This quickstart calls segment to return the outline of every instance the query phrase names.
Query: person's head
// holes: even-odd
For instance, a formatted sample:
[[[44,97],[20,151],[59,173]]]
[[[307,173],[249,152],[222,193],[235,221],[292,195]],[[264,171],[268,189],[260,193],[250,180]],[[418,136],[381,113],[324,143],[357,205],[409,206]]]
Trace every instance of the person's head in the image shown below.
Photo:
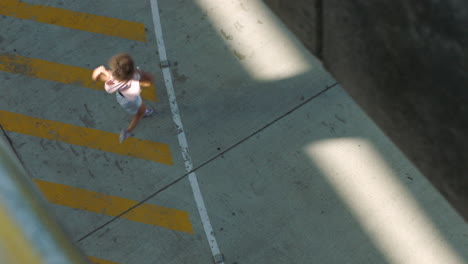
[[[135,70],[134,63],[132,59],[129,54],[123,53],[114,56],[110,58],[109,62],[109,66],[111,71],[114,78],[120,81],[126,81],[131,80],[134,74]]]

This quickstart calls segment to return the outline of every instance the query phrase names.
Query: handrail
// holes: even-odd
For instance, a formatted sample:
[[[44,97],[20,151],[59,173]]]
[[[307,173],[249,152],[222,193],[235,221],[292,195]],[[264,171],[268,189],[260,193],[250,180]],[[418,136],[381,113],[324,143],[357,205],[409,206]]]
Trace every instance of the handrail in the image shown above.
[[[41,263],[48,264],[88,264],[89,262],[81,253],[48,210],[47,205],[41,194],[31,181],[27,173],[16,154],[0,130],[0,263],[17,264],[37,264]]]

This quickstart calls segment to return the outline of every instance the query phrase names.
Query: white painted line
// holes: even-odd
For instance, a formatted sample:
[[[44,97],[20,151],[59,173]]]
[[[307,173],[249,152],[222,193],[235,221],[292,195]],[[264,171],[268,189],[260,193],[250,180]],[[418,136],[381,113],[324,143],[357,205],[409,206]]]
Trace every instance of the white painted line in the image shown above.
[[[170,104],[173,120],[176,125],[178,136],[179,145],[180,145],[186,171],[189,172],[193,169],[193,166],[182,122],[179,114],[179,110],[173,86],[170,68],[166,67],[162,69]],[[203,225],[205,233],[211,249],[213,259],[218,260],[216,264],[224,264],[224,260],[220,259],[221,255],[209,218],[201,192],[198,183],[197,177],[195,172],[191,172],[189,175],[189,180]],[[159,9],[157,0],[150,0],[156,37],[157,41],[157,45],[161,62],[167,61],[167,56],[162,33],[162,29],[160,20]]]

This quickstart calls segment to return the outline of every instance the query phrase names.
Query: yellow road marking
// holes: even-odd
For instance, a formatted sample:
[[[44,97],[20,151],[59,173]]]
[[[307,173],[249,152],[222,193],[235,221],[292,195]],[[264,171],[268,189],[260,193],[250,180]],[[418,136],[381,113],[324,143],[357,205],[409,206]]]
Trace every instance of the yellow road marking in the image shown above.
[[[97,264],[119,264],[119,263],[106,260],[100,259],[94,257],[88,256],[88,258],[92,263]]]
[[[74,84],[93,89],[104,91],[104,84],[101,82],[95,82],[91,80],[92,70],[84,68],[62,64],[13,54],[0,54],[0,71],[19,74],[66,84]],[[152,86],[150,87],[142,88],[142,97],[147,100],[158,101],[155,88],[156,87]]]
[[[146,41],[145,24],[135,22],[78,12],[64,9],[26,3],[15,0],[0,0],[0,15],[2,15],[39,22],[49,24],[80,30],[118,37],[138,41]]]
[[[90,128],[86,128],[49,120],[42,119],[5,111],[0,111],[0,122],[5,130],[51,140],[55,140],[71,144],[99,150],[120,154],[170,165],[174,164],[171,155],[169,145],[161,143],[131,137],[127,139],[120,145],[118,141],[119,135]]]
[[[116,216],[135,205],[138,201],[135,201],[119,197],[104,194],[60,184],[34,179],[35,183],[49,202],[59,205],[112,216]],[[121,218],[142,223],[148,224],[188,233],[194,233],[190,222],[188,212],[144,203],[123,215]]]

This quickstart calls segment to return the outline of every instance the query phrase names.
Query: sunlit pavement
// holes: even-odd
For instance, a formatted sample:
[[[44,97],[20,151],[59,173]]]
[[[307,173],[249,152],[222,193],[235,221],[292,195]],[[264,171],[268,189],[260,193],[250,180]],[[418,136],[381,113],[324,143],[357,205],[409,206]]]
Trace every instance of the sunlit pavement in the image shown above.
[[[226,263],[468,263],[468,227],[442,197],[360,109],[313,56],[305,50],[260,1],[183,0],[179,1],[159,0],[162,30],[176,97],[193,165],[216,241]],[[212,263],[212,252],[193,192],[193,185],[189,182],[169,101],[157,46],[151,1],[88,1],[67,2],[3,0],[0,6],[0,77],[1,81],[0,121],[36,184],[50,202],[51,209],[83,252],[95,263]],[[157,78],[155,88],[145,91],[143,96],[156,111],[153,116],[142,121],[130,140],[119,146],[118,134],[131,120],[119,107],[113,95],[106,94],[100,85],[89,80],[90,69],[107,63],[108,58],[119,52],[129,52],[141,68],[152,72]]]

